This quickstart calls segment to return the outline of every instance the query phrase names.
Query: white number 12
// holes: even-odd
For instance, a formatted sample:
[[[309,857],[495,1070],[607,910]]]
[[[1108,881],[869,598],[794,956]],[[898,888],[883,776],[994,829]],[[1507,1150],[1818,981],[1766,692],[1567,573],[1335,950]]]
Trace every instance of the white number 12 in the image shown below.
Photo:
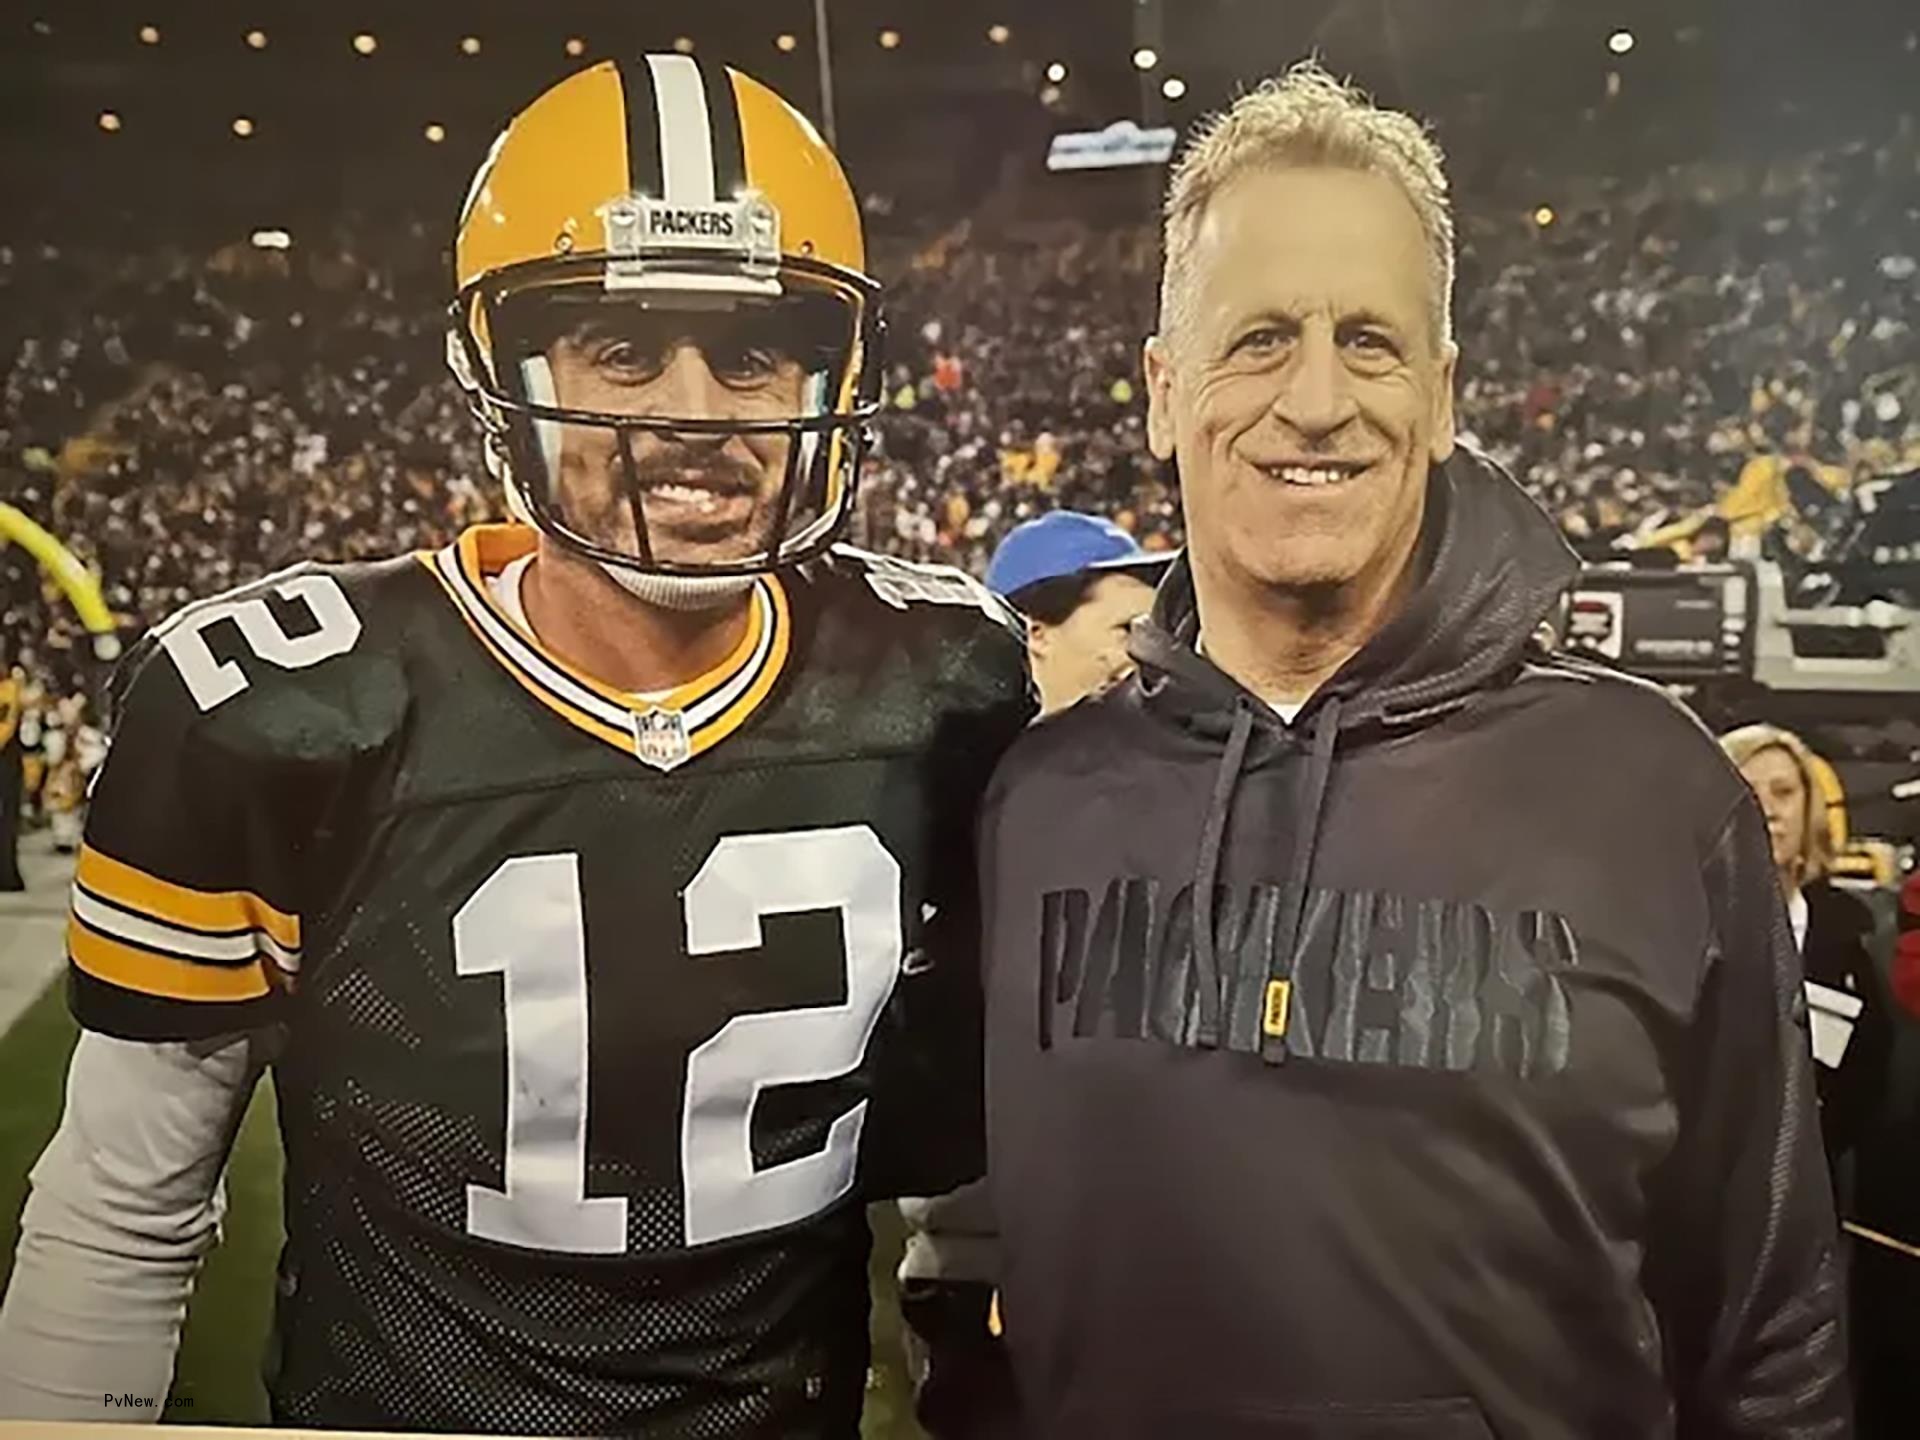
[[[756,1169],[749,1142],[755,1101],[764,1088],[833,1079],[857,1069],[896,981],[903,952],[899,865],[868,825],[725,838],[713,850],[683,895],[687,953],[694,957],[761,949],[766,916],[809,911],[839,912],[848,995],[842,1004],[734,1016],[688,1056],[680,1128],[685,1242],[696,1246],[793,1223],[830,1207],[853,1188],[867,1103],[862,1100],[833,1121],[821,1151]],[[507,1072],[504,1189],[469,1184],[467,1230],[480,1238],[528,1248],[596,1254],[623,1253],[627,1247],[627,1200],[584,1195],[589,1072],[585,933],[575,853],[508,859],[469,899],[453,920],[456,969],[460,975],[503,974],[506,1018]]]

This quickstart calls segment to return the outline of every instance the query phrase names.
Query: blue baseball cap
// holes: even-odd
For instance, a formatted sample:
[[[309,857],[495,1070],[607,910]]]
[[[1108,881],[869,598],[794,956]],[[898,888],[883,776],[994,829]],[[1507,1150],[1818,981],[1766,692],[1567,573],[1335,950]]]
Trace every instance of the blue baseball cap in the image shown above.
[[[1016,527],[1001,542],[991,559],[985,580],[988,589],[1005,599],[1036,583],[1096,571],[1138,569],[1152,571],[1138,577],[1152,584],[1174,557],[1169,553],[1145,552],[1128,531],[1102,516],[1058,509]]]

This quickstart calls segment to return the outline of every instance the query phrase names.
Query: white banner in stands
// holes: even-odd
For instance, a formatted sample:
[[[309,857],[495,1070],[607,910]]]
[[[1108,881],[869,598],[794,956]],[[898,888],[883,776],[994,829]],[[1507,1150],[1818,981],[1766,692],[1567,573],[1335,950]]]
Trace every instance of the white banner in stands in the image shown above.
[[[1061,133],[1051,141],[1047,162],[1049,171],[1109,168],[1165,163],[1171,156],[1177,139],[1177,131],[1170,127],[1143,129],[1131,120],[1121,119],[1098,131]]]

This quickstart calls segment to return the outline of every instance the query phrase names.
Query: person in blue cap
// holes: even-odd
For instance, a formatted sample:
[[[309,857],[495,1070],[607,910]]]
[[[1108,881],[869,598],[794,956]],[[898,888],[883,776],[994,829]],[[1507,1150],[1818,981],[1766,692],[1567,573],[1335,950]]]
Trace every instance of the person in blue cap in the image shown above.
[[[945,1195],[899,1202],[909,1233],[898,1274],[910,1372],[914,1375],[916,1419],[934,1440],[1013,1440],[1023,1431],[1009,1358],[988,1320],[999,1272],[997,1227],[984,1181],[975,1181]],[[1156,586],[1174,556],[1144,551],[1125,529],[1102,517],[1062,509],[1015,527],[998,546],[985,577],[987,587],[1021,613],[1028,627],[1030,664],[1045,715],[1064,709],[1122,679],[1133,666],[1126,649],[1131,623],[1148,612]]]
[[[1157,584],[1173,555],[1145,551],[1125,529],[1103,517],[1060,509],[1018,526],[1005,537],[994,554],[986,576],[986,586],[1013,606],[1028,621],[1030,664],[1046,715],[1110,686],[1133,667],[1125,646],[1131,624],[1148,611]]]

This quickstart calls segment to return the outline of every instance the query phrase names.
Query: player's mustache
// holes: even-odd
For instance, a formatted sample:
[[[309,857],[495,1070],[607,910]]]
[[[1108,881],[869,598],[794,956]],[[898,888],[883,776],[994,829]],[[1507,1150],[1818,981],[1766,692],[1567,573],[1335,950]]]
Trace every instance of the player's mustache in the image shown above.
[[[724,495],[757,493],[758,481],[753,469],[739,459],[716,448],[703,448],[675,445],[655,450],[636,458],[633,475],[638,488],[645,491],[669,484],[702,488]]]

